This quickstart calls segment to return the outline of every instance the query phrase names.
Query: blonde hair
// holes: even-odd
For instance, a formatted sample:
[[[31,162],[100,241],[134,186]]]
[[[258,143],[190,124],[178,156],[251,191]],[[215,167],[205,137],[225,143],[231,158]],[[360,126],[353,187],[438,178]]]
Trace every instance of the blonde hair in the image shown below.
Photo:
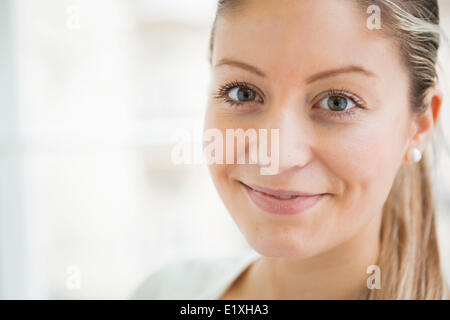
[[[426,152],[419,163],[401,167],[395,179],[387,200],[384,205],[380,239],[379,265],[382,273],[382,290],[368,290],[366,299],[448,299],[448,286],[445,281],[441,267],[436,224],[436,209],[433,191],[430,160],[431,155]],[[437,85],[439,79],[437,69],[438,53],[443,33],[440,27],[439,8],[437,0],[357,0],[363,8],[374,4],[380,7],[385,28],[384,32],[396,39],[409,73],[410,83],[410,107],[415,114],[420,114],[426,111],[429,106],[427,95],[430,89]],[[434,159],[436,161],[436,147],[433,143]]]
[[[402,166],[397,173],[389,195],[384,205],[380,237],[380,248],[378,264],[381,270],[381,289],[365,291],[361,299],[449,299],[449,288],[442,273],[437,235],[435,201],[433,197],[430,156],[426,150],[420,162],[406,166]],[[438,81],[437,65],[438,53],[443,33],[440,27],[438,0],[353,0],[364,9],[372,5],[377,5],[380,9],[383,35],[392,37],[396,40],[405,65],[409,71],[410,85],[410,105],[413,113],[420,114],[426,111],[429,105],[427,98],[430,89],[437,85]],[[210,62],[212,56],[216,23],[218,17],[240,6],[245,0],[219,0],[215,23],[211,31],[210,46]],[[432,145],[434,153],[436,147]]]

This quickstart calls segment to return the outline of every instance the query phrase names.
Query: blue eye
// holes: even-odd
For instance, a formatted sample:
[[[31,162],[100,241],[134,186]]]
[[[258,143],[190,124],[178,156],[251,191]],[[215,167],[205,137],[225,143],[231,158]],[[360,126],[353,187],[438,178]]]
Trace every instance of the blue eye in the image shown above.
[[[323,115],[332,118],[340,119],[344,120],[351,119],[357,119],[358,111],[362,110],[367,109],[365,102],[358,96],[345,89],[339,90],[331,89],[320,94],[323,98],[312,107],[315,108],[324,109]]]
[[[254,101],[258,96],[256,92],[249,88],[235,87],[228,92],[227,96],[232,99],[237,101],[244,102]]]
[[[317,105],[321,108],[326,109],[337,112],[342,112],[351,109],[357,105],[350,99],[346,97],[340,96],[328,96],[320,101]]]
[[[257,102],[259,103],[264,102],[260,95],[256,91],[256,90],[250,87],[247,83],[235,81],[227,84],[220,88],[219,88],[218,92],[215,97],[222,100],[227,103],[233,106],[241,106],[247,103]]]

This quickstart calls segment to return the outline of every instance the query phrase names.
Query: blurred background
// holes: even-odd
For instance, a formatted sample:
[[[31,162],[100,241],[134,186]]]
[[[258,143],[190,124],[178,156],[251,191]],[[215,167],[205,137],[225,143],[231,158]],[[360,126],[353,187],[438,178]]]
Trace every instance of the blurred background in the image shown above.
[[[166,263],[187,257],[239,254],[249,247],[221,203],[204,164],[176,165],[171,161],[171,150],[180,137],[193,141],[202,125],[209,76],[208,43],[216,5],[214,0],[0,0],[0,298],[39,299],[126,299],[148,274]],[[435,186],[438,203],[440,240],[446,273],[450,274],[450,163],[448,153],[441,152]],[[441,124],[446,140],[450,142],[450,96],[445,73],[441,75],[447,100],[442,112]],[[450,36],[450,0],[442,2],[442,25]],[[450,74],[450,57],[445,49],[441,59],[443,70]]]

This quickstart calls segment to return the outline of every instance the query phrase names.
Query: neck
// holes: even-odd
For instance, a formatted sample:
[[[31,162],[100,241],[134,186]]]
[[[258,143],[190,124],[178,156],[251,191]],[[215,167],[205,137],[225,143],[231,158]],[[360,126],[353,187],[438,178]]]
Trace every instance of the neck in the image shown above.
[[[377,264],[379,249],[379,237],[382,214],[378,214],[360,232],[350,239],[336,247],[322,254],[306,259],[294,259],[262,257],[249,268],[247,281],[253,285],[247,285],[248,291],[247,295],[255,299],[358,299],[367,289],[366,283],[369,276],[366,269],[371,265]]]

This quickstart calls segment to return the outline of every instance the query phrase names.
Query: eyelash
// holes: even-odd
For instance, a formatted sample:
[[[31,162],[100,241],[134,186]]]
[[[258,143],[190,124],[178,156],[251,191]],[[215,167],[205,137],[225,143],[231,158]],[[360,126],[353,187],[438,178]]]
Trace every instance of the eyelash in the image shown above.
[[[218,90],[218,91],[215,96],[216,99],[219,99],[229,104],[233,107],[238,107],[242,106],[246,103],[244,102],[237,102],[228,98],[227,95],[229,91],[235,88],[246,89],[251,90],[256,92],[256,91],[253,87],[248,84],[244,82],[237,81],[233,81],[221,86]]]
[[[337,96],[346,98],[352,100],[355,105],[356,106],[346,111],[323,111],[329,116],[335,118],[344,119],[353,118],[356,114],[358,110],[354,110],[357,108],[362,109],[367,109],[364,102],[356,94],[352,93],[349,89],[343,88],[339,89],[330,89],[316,96],[321,98],[315,104],[323,100],[324,98]]]
[[[362,99],[348,89],[344,88],[339,89],[330,89],[318,95],[322,98],[320,98],[319,102],[323,99],[329,97],[337,96],[346,98],[350,99],[354,102],[356,107],[354,107],[346,111],[325,111],[328,116],[341,119],[346,118],[350,118],[354,116],[357,111],[353,109],[357,108],[363,109],[367,109]],[[240,107],[247,103],[245,102],[237,102],[234,100],[229,99],[227,95],[230,90],[237,88],[250,90],[254,91],[259,95],[253,87],[247,83],[239,81],[232,81],[220,87],[214,97],[215,98],[221,100],[226,103],[230,104],[231,107]]]

